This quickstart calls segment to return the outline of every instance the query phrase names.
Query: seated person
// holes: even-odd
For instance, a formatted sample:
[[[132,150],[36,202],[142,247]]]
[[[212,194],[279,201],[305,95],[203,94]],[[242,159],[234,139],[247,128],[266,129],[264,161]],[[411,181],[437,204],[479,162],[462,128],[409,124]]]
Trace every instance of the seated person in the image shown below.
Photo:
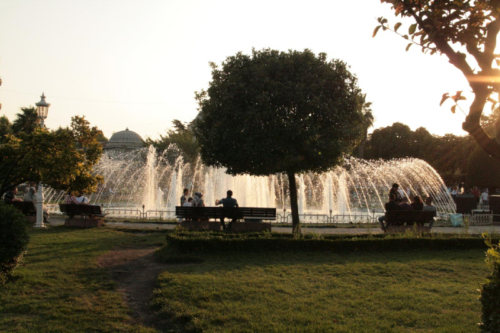
[[[436,207],[432,205],[433,198],[429,196],[429,197],[426,198],[425,203],[426,205],[423,207],[423,211],[432,211],[437,212],[437,211]]]
[[[222,204],[224,208],[228,208],[239,207],[236,199],[232,198],[233,193],[230,189],[227,192],[227,197],[223,199],[219,200],[216,200],[215,204],[217,205],[221,205]],[[221,224],[223,228],[223,230],[226,230],[226,226],[224,221],[224,217],[221,217]],[[232,219],[229,225],[231,228],[232,223],[236,222],[237,218],[232,218]]]
[[[401,210],[400,205],[395,202],[396,198],[396,195],[394,194],[390,194],[389,199],[389,203],[388,201],[385,205],[385,210],[388,211],[394,211]],[[386,216],[385,215],[379,217],[379,222],[381,225],[382,230],[386,231],[386,229],[388,225],[384,225],[384,221],[386,220]]]
[[[71,191],[68,191],[65,199],[63,203],[66,204],[73,204],[77,205],[84,204],[84,203],[79,202],[75,196],[73,195]]]
[[[82,195],[76,198],[77,201],[81,204],[88,204],[89,202],[88,196],[87,198],[86,196],[82,194]]]
[[[406,197],[404,197],[399,205],[401,210],[409,211],[413,210],[413,208],[408,202],[408,198]]]
[[[6,193],[4,197],[4,201],[5,203],[18,202],[22,202],[23,200],[19,198],[16,197],[18,191],[17,187],[14,187]]]
[[[192,205],[193,199],[194,198],[190,197],[187,199],[188,200],[184,202],[182,206],[187,207],[191,207]]]
[[[412,197],[412,201],[411,205],[414,211],[415,210],[422,210],[423,208],[423,202],[419,196],[414,196],[416,197]]]

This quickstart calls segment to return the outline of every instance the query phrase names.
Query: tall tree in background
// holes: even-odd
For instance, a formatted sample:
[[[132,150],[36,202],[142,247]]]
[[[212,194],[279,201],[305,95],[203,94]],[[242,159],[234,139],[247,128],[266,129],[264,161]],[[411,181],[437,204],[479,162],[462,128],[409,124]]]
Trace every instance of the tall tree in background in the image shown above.
[[[38,126],[38,121],[37,112],[34,107],[25,107],[21,109],[21,113],[16,114],[17,118],[13,121],[12,128],[12,132],[14,135],[18,135],[21,133],[32,133]]]
[[[496,0],[440,0],[381,0],[382,3],[389,3],[397,16],[411,19],[414,23],[410,25],[407,34],[397,32],[402,25],[399,21],[392,29],[385,18],[379,18],[379,24],[373,33],[374,37],[379,29],[394,31],[409,41],[407,50],[414,44],[422,48],[422,52],[440,53],[445,55],[453,66],[462,72],[469,84],[475,96],[462,127],[467,132],[473,137],[486,153],[495,158],[500,160],[500,136],[490,137],[480,123],[482,114],[487,102],[497,103],[500,90],[500,69],[496,68],[500,62],[500,55],[495,53],[497,38],[500,28],[500,2]],[[456,103],[463,98],[459,92],[451,97]],[[500,133],[500,119],[496,119],[495,133]],[[441,104],[450,97],[448,94],[444,94]],[[451,111],[456,111],[454,106]]]
[[[277,173],[286,173],[289,181],[293,228],[294,235],[300,233],[296,181],[295,177],[299,173],[310,171],[326,171],[341,163],[344,155],[350,152],[363,138],[362,95],[355,76],[349,72],[347,64],[339,60],[326,61],[326,54],[314,55],[310,50],[282,52],[265,49],[261,51],[253,50],[250,56],[239,53],[226,59],[220,69],[212,62],[212,78],[208,90],[197,93],[199,104],[199,113],[194,122],[194,131],[200,146],[200,153],[203,160],[208,166],[225,167],[230,175],[247,174],[261,176]]]
[[[167,131],[166,135],[160,135],[160,139],[154,140],[148,137],[146,140],[146,145],[152,145],[162,154],[170,145],[174,144],[180,149],[179,153],[183,155],[185,161],[191,163],[195,163],[199,152],[198,144],[191,128],[189,124],[180,122],[182,121],[175,119],[172,122],[174,128]]]
[[[371,102],[366,102],[366,94],[364,94],[362,98],[363,98],[363,118],[364,136],[360,144],[359,145],[359,158],[364,158],[364,147],[368,138],[368,131],[373,125],[375,120],[371,109]]]
[[[0,117],[0,143],[4,143],[6,139],[6,136],[12,133],[12,126],[8,118],[5,115]]]

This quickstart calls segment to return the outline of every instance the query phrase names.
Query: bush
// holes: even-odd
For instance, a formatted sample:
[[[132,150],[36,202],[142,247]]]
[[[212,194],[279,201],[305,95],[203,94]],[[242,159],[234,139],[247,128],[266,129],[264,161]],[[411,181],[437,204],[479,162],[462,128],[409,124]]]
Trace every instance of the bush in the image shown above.
[[[0,285],[4,284],[17,266],[25,252],[26,252],[29,241],[29,236],[24,215],[11,205],[0,204]]]
[[[490,238],[486,233],[486,243],[489,247],[486,261],[492,270],[490,276],[488,276],[488,282],[482,286],[480,299],[482,306],[482,322],[480,325],[482,332],[500,332],[500,256],[499,245],[493,245]]]
[[[166,234],[167,244],[171,251],[184,254],[188,253],[221,252],[229,251],[234,252],[254,252],[277,251],[283,252],[304,251],[325,251],[341,253],[349,252],[368,251],[382,252],[387,251],[433,250],[472,249],[486,249],[486,245],[481,237],[470,235],[455,235],[433,234],[424,236],[413,234],[389,235],[382,234],[378,235],[349,236],[341,235],[323,235],[313,234],[294,237],[290,234],[266,233],[228,234],[211,232],[179,232]]]

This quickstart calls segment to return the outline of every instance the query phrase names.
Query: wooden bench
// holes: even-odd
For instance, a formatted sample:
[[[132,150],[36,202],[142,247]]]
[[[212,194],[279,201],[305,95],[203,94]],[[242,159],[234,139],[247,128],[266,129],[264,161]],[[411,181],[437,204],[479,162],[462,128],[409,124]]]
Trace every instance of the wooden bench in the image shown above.
[[[98,205],[89,205],[63,204],[59,204],[60,210],[61,212],[66,214],[68,217],[65,221],[65,226],[91,227],[104,225],[104,222],[102,218],[108,215],[102,212],[102,207]],[[80,218],[76,218],[75,216],[80,216]]]
[[[19,210],[25,215],[28,216],[32,216],[36,215],[36,210],[33,202],[25,201],[27,202],[21,201],[14,201],[6,203],[13,206]]]
[[[391,233],[406,232],[404,231],[410,230],[420,232],[430,232],[436,215],[436,211],[386,211],[385,215],[387,220],[385,221],[387,226],[385,231]]]
[[[180,225],[189,230],[220,230],[220,224],[219,220],[223,218],[240,220],[242,219],[246,222],[231,226],[233,231],[258,231],[271,230],[271,223],[256,223],[265,220],[276,220],[276,208],[238,207],[233,208],[215,207],[194,207],[176,206],[176,217],[185,219]],[[210,222],[209,219],[216,219],[218,222]]]

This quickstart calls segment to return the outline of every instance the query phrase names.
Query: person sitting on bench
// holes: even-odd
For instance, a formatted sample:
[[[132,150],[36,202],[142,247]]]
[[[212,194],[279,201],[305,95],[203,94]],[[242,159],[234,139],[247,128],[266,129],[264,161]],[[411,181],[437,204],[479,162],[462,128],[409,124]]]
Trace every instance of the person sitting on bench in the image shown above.
[[[18,191],[17,187],[14,187],[14,188],[10,190],[6,193],[4,197],[4,201],[5,203],[18,202],[22,202],[23,200],[19,198],[16,197]]]
[[[71,191],[68,191],[66,197],[64,201],[64,204],[71,204],[82,205],[86,205],[86,203],[80,202],[77,199],[72,193]]]
[[[396,195],[394,194],[390,194],[389,199],[389,203],[388,201],[385,205],[385,210],[388,211],[394,211],[401,210],[401,208],[399,204],[395,202],[396,198]],[[385,231],[388,225],[384,225],[384,221],[386,220],[386,216],[385,215],[379,217],[379,222],[381,225],[382,230],[384,230]]]
[[[222,204],[224,208],[228,208],[239,207],[236,199],[232,198],[233,193],[230,189],[227,192],[227,197],[223,199],[219,200],[216,200],[215,204],[218,205]],[[226,230],[226,226],[224,221],[224,217],[225,216],[221,217],[221,223],[223,230]],[[231,223],[230,221],[229,227],[231,227],[232,223],[236,222],[236,218],[232,218]]]
[[[423,208],[423,211],[432,211],[436,212],[437,211],[436,207],[432,205],[433,198],[429,196],[429,197],[426,198],[425,203],[426,204]]]

